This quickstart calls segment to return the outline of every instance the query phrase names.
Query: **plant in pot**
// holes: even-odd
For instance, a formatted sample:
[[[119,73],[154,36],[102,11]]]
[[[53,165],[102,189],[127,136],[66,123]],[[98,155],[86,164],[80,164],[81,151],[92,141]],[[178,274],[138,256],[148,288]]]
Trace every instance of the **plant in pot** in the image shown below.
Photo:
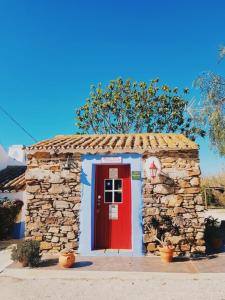
[[[11,257],[13,261],[19,262],[21,263],[23,267],[30,266],[30,267],[34,267],[38,266],[41,257],[40,252],[40,242],[35,240],[26,240],[18,243],[12,250],[12,252]]]
[[[205,219],[205,240],[207,248],[207,252],[216,251],[220,250],[222,248],[224,240],[224,231],[219,222],[218,219],[214,218],[211,216],[210,216]]]
[[[75,255],[74,250],[70,249],[64,249],[60,252],[59,259],[59,265],[64,268],[68,268],[72,267],[75,261]]]
[[[150,232],[153,228],[155,232],[155,235],[154,240],[158,242],[159,243],[158,248],[161,258],[162,262],[166,262],[167,263],[172,261],[173,259],[174,252],[175,248],[172,244],[169,238],[175,235],[179,235],[179,229],[177,225],[175,224],[170,216],[160,216],[156,217],[151,217],[151,218],[148,223],[147,226]]]

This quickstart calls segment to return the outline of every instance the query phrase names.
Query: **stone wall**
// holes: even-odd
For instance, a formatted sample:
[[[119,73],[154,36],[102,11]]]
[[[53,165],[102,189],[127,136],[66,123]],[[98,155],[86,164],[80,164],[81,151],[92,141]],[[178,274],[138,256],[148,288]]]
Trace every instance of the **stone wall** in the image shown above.
[[[57,156],[52,156],[48,153],[36,153],[34,156],[28,155],[28,168],[26,174],[27,209],[26,216],[26,237],[35,239],[41,241],[41,248],[43,252],[48,251],[52,252],[59,251],[65,248],[70,248],[77,249],[79,241],[79,224],[80,194],[80,182],[81,164],[79,155],[69,160],[70,169],[65,169],[65,164],[67,159],[65,155]]]
[[[160,159],[162,170],[162,174],[154,179],[149,179],[145,177],[143,183],[143,195],[144,201],[143,210],[144,236],[145,252],[157,252],[157,244],[155,241],[155,230],[148,226],[149,222],[154,217],[165,216],[170,216],[175,223],[179,228],[179,235],[174,236],[170,235],[167,237],[175,246],[175,250],[177,254],[184,254],[188,255],[194,252],[205,252],[204,231],[204,207],[202,198],[200,192],[200,169],[197,149],[192,151],[185,152],[177,151],[175,152],[161,153],[154,155]],[[148,155],[144,155],[144,162]]]

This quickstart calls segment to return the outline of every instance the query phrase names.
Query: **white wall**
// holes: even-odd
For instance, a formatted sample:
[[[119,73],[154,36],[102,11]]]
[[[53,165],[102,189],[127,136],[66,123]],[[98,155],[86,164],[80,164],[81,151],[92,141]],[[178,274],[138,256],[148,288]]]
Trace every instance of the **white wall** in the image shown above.
[[[1,145],[0,146],[0,170],[5,169],[7,167],[8,163],[8,155],[7,153]]]
[[[9,166],[26,165],[26,161],[25,150],[23,149],[23,145],[13,145],[9,147],[8,154],[5,150],[1,144],[0,146],[0,170],[2,170]]]

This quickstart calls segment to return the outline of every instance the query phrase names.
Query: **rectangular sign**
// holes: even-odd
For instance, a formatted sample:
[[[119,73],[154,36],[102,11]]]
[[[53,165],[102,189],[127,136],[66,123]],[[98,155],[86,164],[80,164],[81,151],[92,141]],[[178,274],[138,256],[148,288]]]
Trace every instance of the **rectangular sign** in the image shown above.
[[[117,179],[118,177],[118,168],[109,168],[109,178],[112,179]]]
[[[141,171],[132,171],[132,180],[140,180],[141,178]]]
[[[109,220],[118,220],[118,205],[111,204],[110,206],[109,204]]]
[[[112,164],[122,163],[122,157],[102,157],[101,160],[102,163],[111,164]]]

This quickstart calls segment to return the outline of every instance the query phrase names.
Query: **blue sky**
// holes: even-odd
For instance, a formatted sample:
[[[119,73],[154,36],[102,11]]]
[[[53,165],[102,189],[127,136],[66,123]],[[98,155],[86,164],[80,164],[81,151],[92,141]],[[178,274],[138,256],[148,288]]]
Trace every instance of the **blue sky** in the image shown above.
[[[210,1],[180,1],[153,1],[149,0],[129,1],[92,1],[22,0],[18,1],[0,0],[0,103],[8,111],[27,129],[39,140],[45,139],[58,134],[70,134],[76,131],[74,116],[75,109],[84,103],[89,94],[89,86],[98,82],[105,83],[120,76],[140,81],[159,77],[161,82],[180,87],[192,87],[192,83],[198,74],[209,69],[225,75],[225,62],[217,64],[218,45],[225,44],[225,1]],[[31,144],[32,140],[27,136],[6,117],[0,113],[0,143],[7,147],[12,144]],[[214,152],[209,149],[209,142],[199,139],[201,164],[203,174],[216,173],[225,167],[225,160],[218,157]],[[197,95],[193,88],[191,96]]]

